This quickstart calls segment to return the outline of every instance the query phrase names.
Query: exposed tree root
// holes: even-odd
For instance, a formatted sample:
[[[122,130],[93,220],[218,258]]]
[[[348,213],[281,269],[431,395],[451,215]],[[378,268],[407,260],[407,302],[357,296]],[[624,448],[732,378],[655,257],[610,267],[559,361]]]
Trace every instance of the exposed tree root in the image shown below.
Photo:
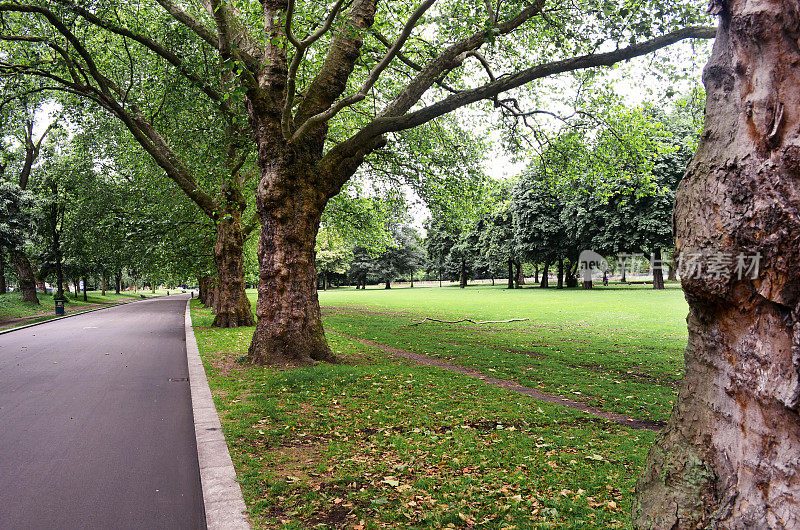
[[[493,321],[475,321],[471,319],[462,319],[454,321],[441,320],[427,317],[421,321],[409,324],[409,326],[416,326],[429,321],[433,322],[449,324],[453,324],[466,322],[476,324],[510,323],[513,322],[529,321],[531,319],[525,318],[517,318],[505,320]]]

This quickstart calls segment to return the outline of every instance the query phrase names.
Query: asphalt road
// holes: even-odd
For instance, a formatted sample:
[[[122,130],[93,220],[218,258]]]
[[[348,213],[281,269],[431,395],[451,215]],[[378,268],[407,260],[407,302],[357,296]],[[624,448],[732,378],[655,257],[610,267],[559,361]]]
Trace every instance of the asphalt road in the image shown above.
[[[189,386],[187,381],[169,381],[188,377],[184,328],[184,313],[187,295],[131,303],[0,335],[0,529],[55,529],[114,528],[161,529],[205,528],[203,505]]]

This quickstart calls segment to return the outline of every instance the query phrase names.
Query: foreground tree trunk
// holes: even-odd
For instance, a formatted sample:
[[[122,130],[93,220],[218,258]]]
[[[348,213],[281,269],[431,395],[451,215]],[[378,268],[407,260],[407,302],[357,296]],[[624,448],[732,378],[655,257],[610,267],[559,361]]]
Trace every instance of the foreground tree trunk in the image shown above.
[[[516,265],[516,274],[517,276],[516,281],[518,286],[526,284],[525,279],[524,270],[521,262],[517,262]]]
[[[463,289],[467,286],[467,275],[465,259],[462,258],[461,262],[460,277],[459,287]]]
[[[83,301],[88,301],[87,292],[88,282],[86,277],[84,277],[83,280]]]
[[[314,247],[323,207],[320,198],[308,196],[307,192],[282,194],[273,188],[260,198],[259,205],[262,227],[258,248],[260,275],[256,330],[249,351],[250,361],[260,364],[309,364],[319,361],[331,361],[336,360],[325,339],[316,287],[316,277]]]
[[[391,289],[391,282],[388,278],[385,282],[385,289]]]
[[[216,315],[212,327],[229,328],[251,326],[255,325],[250,303],[245,290],[243,244],[244,246],[244,235],[241,223],[241,216],[247,204],[239,188],[224,186],[222,192],[227,205],[224,216],[217,223],[216,243],[214,249],[214,258],[217,269],[217,296],[215,303]]]
[[[119,271],[115,274],[115,291],[116,295],[121,293],[122,285],[122,273],[123,272]]]
[[[35,277],[32,266],[27,258],[22,252],[13,250],[10,252],[11,258],[16,268],[18,276],[20,290],[22,294],[22,298],[24,302],[40,304],[36,293],[36,284]]]
[[[800,528],[800,325],[800,217],[800,48],[800,3],[774,0],[711,2],[721,16],[720,31],[704,76],[707,92],[706,124],[701,143],[676,197],[675,222],[679,261],[701,256],[701,270],[683,275],[682,283],[690,309],[688,320],[689,340],[685,355],[685,377],[669,423],[648,455],[645,472],[638,480],[634,519],[638,528]],[[753,270],[737,270],[741,262],[760,265]],[[721,273],[717,265],[724,259],[730,266]]]
[[[509,258],[508,263],[508,289],[514,289],[514,273],[513,260]]]
[[[662,263],[662,254],[660,249],[656,249],[653,253],[653,288],[657,290],[662,290],[665,288]]]

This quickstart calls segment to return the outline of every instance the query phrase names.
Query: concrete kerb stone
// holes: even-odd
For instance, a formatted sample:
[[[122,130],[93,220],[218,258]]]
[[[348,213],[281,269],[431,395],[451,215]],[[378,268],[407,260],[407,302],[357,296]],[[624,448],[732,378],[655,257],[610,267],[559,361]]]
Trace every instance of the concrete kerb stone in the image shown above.
[[[224,529],[251,529],[247,517],[247,510],[227,446],[202,363],[192,325],[189,300],[186,307],[185,323],[187,358],[200,472],[206,516],[207,528],[211,530]]]

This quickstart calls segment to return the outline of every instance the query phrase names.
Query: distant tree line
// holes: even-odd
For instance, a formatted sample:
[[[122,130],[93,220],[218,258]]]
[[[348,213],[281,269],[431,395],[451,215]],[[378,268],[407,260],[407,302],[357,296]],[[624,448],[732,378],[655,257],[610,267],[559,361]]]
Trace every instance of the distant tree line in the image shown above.
[[[326,289],[332,281],[364,288],[367,284],[382,284],[389,289],[393,280],[404,279],[413,283],[414,275],[427,280],[456,281],[464,288],[470,279],[506,279],[508,288],[520,288],[529,272],[540,287],[550,287],[550,276],[555,276],[556,288],[575,287],[583,279],[583,288],[592,288],[592,281],[581,277],[579,258],[582,250],[591,250],[607,257],[611,269],[626,278],[626,266],[617,267],[628,256],[640,256],[642,261],[652,262],[653,288],[664,289],[664,268],[674,281],[677,267],[670,260],[673,245],[672,216],[675,193],[696,145],[700,123],[700,93],[680,101],[669,112],[650,106],[630,108],[619,105],[606,105],[602,114],[583,114],[583,118],[552,137],[520,176],[508,182],[498,183],[483,194],[483,205],[466,218],[450,210],[432,210],[432,217],[426,221],[424,238],[409,226],[393,228],[388,248],[373,250],[321,235],[316,254],[321,288]]]

